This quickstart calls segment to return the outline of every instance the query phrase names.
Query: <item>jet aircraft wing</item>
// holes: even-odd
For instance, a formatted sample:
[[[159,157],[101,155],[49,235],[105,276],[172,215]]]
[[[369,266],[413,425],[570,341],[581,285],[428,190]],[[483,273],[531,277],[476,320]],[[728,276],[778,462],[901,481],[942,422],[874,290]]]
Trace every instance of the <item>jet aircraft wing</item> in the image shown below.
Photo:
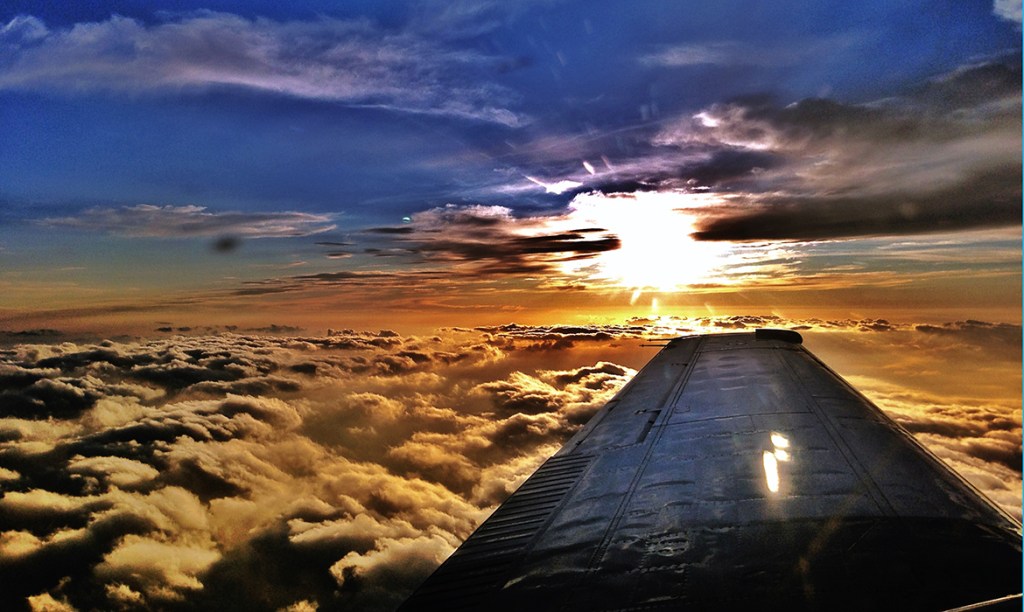
[[[785,330],[759,330],[754,333],[704,335],[672,340],[586,425],[504,502],[405,603],[401,610],[620,610],[715,609],[878,610],[1021,609],[1021,526],[913,439],[909,434],[803,347],[799,333]]]

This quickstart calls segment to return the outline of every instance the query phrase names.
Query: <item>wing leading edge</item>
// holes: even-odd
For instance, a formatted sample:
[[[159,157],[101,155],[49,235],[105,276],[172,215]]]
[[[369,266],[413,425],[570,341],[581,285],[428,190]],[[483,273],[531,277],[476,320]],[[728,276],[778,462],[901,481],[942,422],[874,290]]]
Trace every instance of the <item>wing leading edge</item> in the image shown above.
[[[508,609],[529,606],[545,610],[616,610],[757,608],[945,610],[997,599],[1019,610],[1021,583],[1021,524],[1004,514],[802,346],[799,333],[760,329],[755,333],[684,337],[669,342],[610,402],[491,515],[400,609]]]

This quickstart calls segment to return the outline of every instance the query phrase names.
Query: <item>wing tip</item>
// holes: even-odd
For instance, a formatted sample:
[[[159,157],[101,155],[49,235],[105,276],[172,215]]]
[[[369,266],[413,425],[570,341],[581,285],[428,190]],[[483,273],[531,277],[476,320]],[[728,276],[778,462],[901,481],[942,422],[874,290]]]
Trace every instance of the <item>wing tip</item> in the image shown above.
[[[775,340],[797,344],[802,344],[803,340],[801,334],[793,330],[769,328],[760,328],[755,331],[755,340]]]

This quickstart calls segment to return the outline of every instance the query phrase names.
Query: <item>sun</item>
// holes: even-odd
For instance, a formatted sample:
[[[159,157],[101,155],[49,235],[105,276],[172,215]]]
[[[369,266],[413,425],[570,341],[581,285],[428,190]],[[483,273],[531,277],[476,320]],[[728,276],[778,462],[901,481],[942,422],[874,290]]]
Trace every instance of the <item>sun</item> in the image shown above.
[[[692,237],[698,210],[720,203],[714,196],[707,194],[664,192],[640,192],[626,195],[580,194],[569,205],[568,220],[580,227],[600,227],[617,236],[622,243],[619,249],[603,252],[594,258],[583,261],[564,262],[565,272],[573,274],[585,273],[590,280],[632,290],[635,297],[643,291],[666,292],[679,291],[693,285],[713,282],[731,252],[731,246],[725,243],[695,241]]]

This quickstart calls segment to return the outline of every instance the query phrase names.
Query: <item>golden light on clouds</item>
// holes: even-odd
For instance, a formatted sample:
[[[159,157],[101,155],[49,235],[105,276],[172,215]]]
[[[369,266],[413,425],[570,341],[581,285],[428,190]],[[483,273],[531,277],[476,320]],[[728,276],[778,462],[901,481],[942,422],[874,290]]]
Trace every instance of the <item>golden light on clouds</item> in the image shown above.
[[[0,479],[6,488],[0,508],[8,519],[0,531],[0,561],[16,576],[36,575],[37,579],[0,584],[0,601],[70,602],[77,609],[176,608],[222,609],[225,601],[252,609],[300,609],[301,602],[315,602],[323,609],[392,610],[476,525],[627,382],[658,351],[651,343],[689,333],[779,327],[801,330],[808,345],[926,445],[1014,516],[1020,514],[1020,325],[1015,323],[896,321],[873,319],[804,319],[751,315],[634,317],[612,325],[500,325],[438,330],[420,336],[381,331],[332,330],[325,335],[278,329],[278,333],[207,333],[86,343],[64,335],[11,337],[0,348],[0,376],[8,386],[0,396],[9,412],[0,422]],[[770,431],[760,448],[766,490],[791,495],[802,442],[791,431]]]

